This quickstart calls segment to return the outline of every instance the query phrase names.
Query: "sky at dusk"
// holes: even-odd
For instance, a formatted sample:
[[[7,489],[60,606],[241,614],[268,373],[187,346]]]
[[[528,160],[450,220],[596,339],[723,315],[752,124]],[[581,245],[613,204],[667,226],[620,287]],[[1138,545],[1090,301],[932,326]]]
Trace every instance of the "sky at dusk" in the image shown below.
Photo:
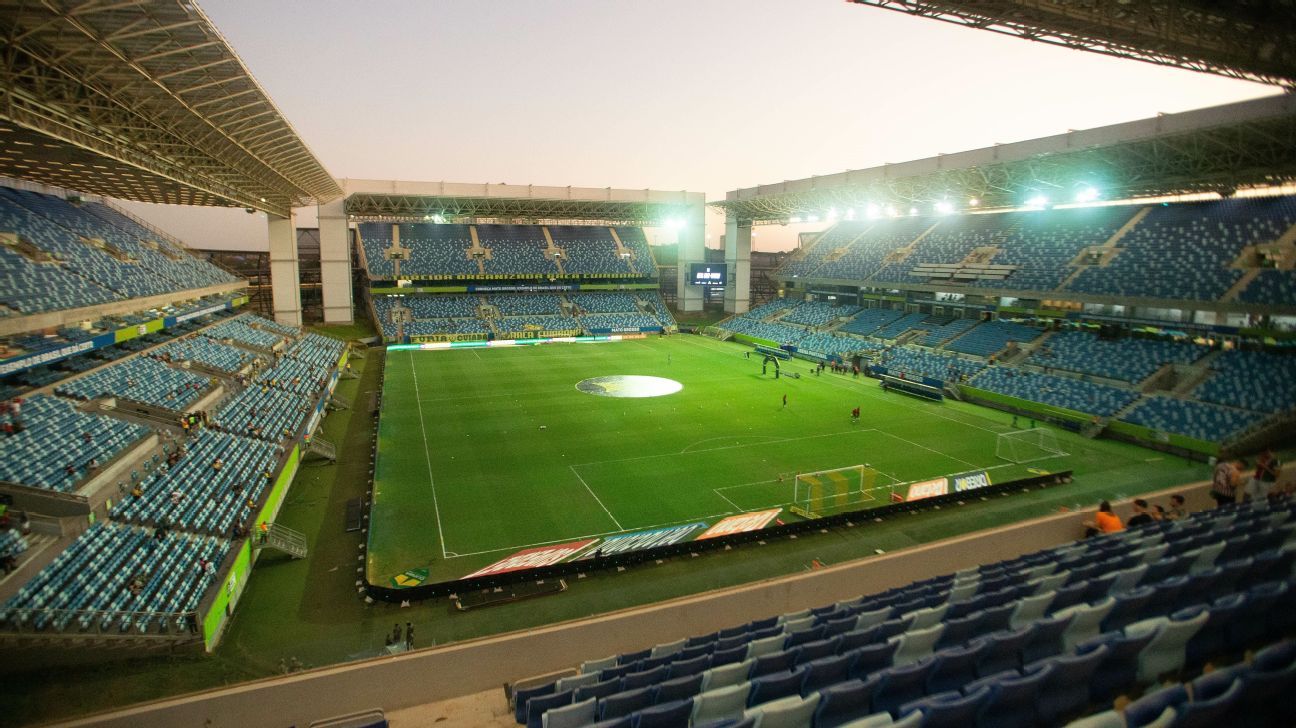
[[[200,4],[325,166],[336,177],[693,190],[718,200],[730,189],[913,159],[1275,94],[1276,88],[1042,45],[834,0],[660,0],[648,4],[601,0],[439,0],[434,2],[205,0]],[[236,211],[132,205],[133,209],[196,247],[265,248],[265,216]],[[786,249],[803,228],[770,226],[758,229],[758,249]],[[709,245],[718,245],[723,220],[714,214],[708,226]],[[299,211],[299,226],[314,226],[314,210]]]

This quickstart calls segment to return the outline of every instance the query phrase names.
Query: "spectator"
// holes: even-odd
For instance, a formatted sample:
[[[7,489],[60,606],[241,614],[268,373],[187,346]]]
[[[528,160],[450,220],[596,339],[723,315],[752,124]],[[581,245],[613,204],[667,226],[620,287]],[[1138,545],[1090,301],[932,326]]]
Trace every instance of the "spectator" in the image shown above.
[[[1124,526],[1118,516],[1114,514],[1108,500],[1102,500],[1092,520],[1084,522],[1086,529],[1086,536],[1091,536],[1103,533],[1112,533],[1124,530]]]
[[[1259,454],[1254,473],[1247,483],[1245,495],[1246,500],[1262,500],[1267,499],[1277,480],[1282,465],[1275,455],[1267,448]]]
[[[1245,467],[1244,461],[1230,461],[1221,459],[1217,463],[1213,472],[1210,495],[1217,503],[1217,507],[1222,507],[1236,502],[1236,488],[1240,473]]]
[[[1180,520],[1187,517],[1188,513],[1185,507],[1185,498],[1180,494],[1175,494],[1170,497],[1170,505],[1165,514],[1165,520]]]
[[[1133,501],[1133,505],[1134,515],[1129,518],[1126,525],[1129,527],[1136,527],[1149,524],[1156,520],[1149,511],[1148,504],[1146,500],[1140,498]]]

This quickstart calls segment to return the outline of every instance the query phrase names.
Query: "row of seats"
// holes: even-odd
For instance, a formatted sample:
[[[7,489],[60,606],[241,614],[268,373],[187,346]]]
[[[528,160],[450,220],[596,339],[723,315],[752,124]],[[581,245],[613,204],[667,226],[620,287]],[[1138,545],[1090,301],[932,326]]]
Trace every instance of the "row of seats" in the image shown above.
[[[1195,388],[1192,394],[1196,399],[1267,413],[1286,410],[1296,405],[1296,358],[1293,354],[1235,350],[1224,352],[1208,364],[1212,373],[1204,382]]]
[[[1041,329],[1012,322],[996,320],[982,323],[944,346],[946,350],[986,357],[1001,351],[1011,343],[1022,345],[1033,341],[1044,333]]]
[[[554,260],[545,255],[550,243],[544,234],[548,231],[555,247],[561,250],[562,269],[565,274],[624,277],[656,277],[656,271],[645,234],[638,228],[597,226],[453,224],[409,223],[394,226],[390,223],[360,223],[359,230],[368,271],[372,278],[392,278],[397,268],[385,253],[393,244],[393,227],[397,228],[401,246],[411,252],[400,264],[401,277],[440,276],[515,275],[521,277],[543,277],[557,275],[560,271]],[[484,251],[480,258],[470,257],[474,231]],[[627,257],[622,256],[613,237],[614,230],[624,246],[633,252]]]
[[[238,342],[257,348],[268,350],[273,350],[283,342],[283,338],[276,334],[259,328],[254,328],[251,323],[265,320],[258,317],[249,315],[231,319],[206,329],[203,333],[207,337],[218,340],[230,340]]]
[[[170,367],[156,359],[139,356],[127,361],[102,368],[89,375],[62,383],[55,390],[59,394],[81,400],[90,400],[102,397],[119,397],[179,412],[184,411],[212,385],[208,378],[195,373]]]
[[[877,595],[835,603],[583,664],[578,674],[514,693],[515,719],[530,726],[635,725],[693,725],[746,715],[779,716],[772,725],[837,726],[875,713],[898,719],[921,711],[917,725],[1056,725],[1159,678],[1275,638],[1296,624],[1296,613],[1273,614],[1276,606],[1296,602],[1296,591],[1288,587],[1296,554],[1292,550],[1289,505],[1264,505],[1199,516],[1182,523],[1162,523],[919,582]]]
[[[791,310],[782,316],[780,320],[785,322],[810,326],[819,326],[827,324],[837,318],[852,316],[859,311],[858,307],[851,305],[839,305],[823,302],[801,302]]]
[[[1249,411],[1207,403],[1164,396],[1153,396],[1143,399],[1121,419],[1125,421],[1144,426],[1160,431],[1179,434],[1210,442],[1219,442],[1235,436],[1261,421],[1263,416]]]
[[[640,294],[618,293],[578,293],[566,294],[577,312],[575,317],[564,313],[563,300],[558,294],[492,294],[485,299],[500,311],[502,317],[494,321],[501,332],[515,334],[535,330],[562,331],[590,329],[635,329],[673,326],[675,322],[659,293],[654,292]],[[491,334],[491,328],[485,320],[478,318],[482,299],[475,295],[439,295],[435,296],[373,296],[375,312],[382,324],[384,336],[395,339],[397,327],[391,320],[391,311],[401,304],[413,311],[414,321],[404,325],[405,334],[413,336],[448,334]],[[641,312],[641,301],[649,312]]]
[[[13,434],[0,434],[0,480],[68,493],[93,470],[92,465],[102,467],[124,450],[134,445],[150,433],[144,426],[102,415],[80,412],[71,402],[49,395],[35,395],[24,400],[17,418],[10,414],[0,415],[0,424],[20,430]]]
[[[216,569],[229,551],[230,543],[224,538],[175,532],[157,539],[145,528],[113,523],[95,523],[0,607],[0,622],[12,627],[58,632],[107,631],[146,633],[171,632],[196,629],[197,623],[184,617],[195,610],[204,592],[214,584]],[[199,568],[199,559],[214,564],[211,570]]]
[[[988,367],[970,381],[972,386],[1005,395],[1075,411],[1107,417],[1114,415],[1140,397],[1137,391],[1066,377],[1024,370],[999,367]]]
[[[897,372],[946,381],[957,381],[964,377],[971,378],[987,367],[984,363],[949,354],[941,354],[911,347],[891,347],[883,353],[878,362],[893,374]]]
[[[212,421],[214,426],[224,431],[274,442],[281,442],[295,435],[313,410],[313,404],[309,399],[269,385],[253,385],[245,388],[223,405]]]
[[[235,523],[242,522],[250,512],[249,502],[256,503],[268,486],[281,449],[277,445],[206,428],[189,441],[188,451],[174,467],[157,469],[140,484],[142,495],[129,497],[114,506],[110,514],[114,520],[153,525],[165,525],[173,529],[216,535],[228,534]]]
[[[51,195],[0,187],[0,232],[16,233],[23,245],[0,249],[0,312],[11,315],[96,305],[123,299],[174,292],[234,281],[232,276],[164,240],[118,212],[95,202],[75,204]]]
[[[978,324],[976,319],[955,319],[947,321],[943,321],[935,317],[928,317],[918,328],[925,329],[926,333],[915,342],[926,347],[937,347],[967,332]]]
[[[149,355],[169,363],[195,362],[229,374],[236,373],[254,361],[257,357],[244,349],[221,343],[201,335],[197,335],[168,343],[152,351]]]
[[[811,247],[791,257],[780,272],[783,277],[846,280],[862,282],[924,284],[932,280],[914,272],[919,265],[972,263],[1013,266],[1005,279],[974,280],[973,287],[1045,292],[1061,289],[1089,294],[1212,301],[1219,300],[1241,277],[1244,269],[1231,267],[1247,246],[1275,241],[1296,223],[1296,196],[1158,205],[1148,208],[1147,214],[1115,242],[1116,255],[1105,265],[1089,265],[1080,256],[1086,249],[1104,245],[1142,209],[1135,206],[1042,210],[994,214],[842,221],[825,231]],[[1296,272],[1265,270],[1241,291],[1240,301],[1285,304],[1296,287]]]
[[[1172,728],[1211,728],[1227,724],[1242,728],[1296,725],[1296,709],[1288,697],[1296,685],[1296,641],[1286,640],[1271,645],[1257,652],[1249,662],[1244,661],[1203,674],[1188,683],[1173,683],[1152,691],[1129,704],[1122,713],[1111,709],[1071,723],[1072,728],[1140,728],[1166,725]]]
[[[1209,352],[1207,348],[1185,341],[1157,338],[1103,338],[1092,332],[1082,331],[1061,331],[1054,334],[1027,358],[1027,362],[1038,366],[1094,375],[1134,383],[1142,381],[1166,364],[1189,365]]]

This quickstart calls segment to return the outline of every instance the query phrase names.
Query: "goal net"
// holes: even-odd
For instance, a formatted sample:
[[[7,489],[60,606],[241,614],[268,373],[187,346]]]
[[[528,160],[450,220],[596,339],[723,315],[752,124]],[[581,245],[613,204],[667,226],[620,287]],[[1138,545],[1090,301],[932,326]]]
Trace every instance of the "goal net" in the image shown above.
[[[1036,428],[998,434],[996,446],[996,457],[1015,463],[1025,463],[1067,455],[1060,447],[1053,431],[1045,428]]]
[[[806,518],[816,518],[852,509],[857,506],[883,500],[875,491],[877,471],[866,464],[797,474],[794,478],[794,496],[791,511]]]

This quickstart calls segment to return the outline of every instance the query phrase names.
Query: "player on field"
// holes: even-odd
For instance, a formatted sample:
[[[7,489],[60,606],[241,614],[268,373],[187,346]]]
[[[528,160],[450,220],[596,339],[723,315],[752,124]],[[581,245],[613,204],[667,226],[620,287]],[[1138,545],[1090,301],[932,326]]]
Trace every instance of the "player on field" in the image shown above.
[[[788,403],[788,398],[786,393],[784,393],[782,399],[782,405],[784,409],[785,409]]]
[[[851,412],[851,418],[853,423],[858,423],[860,418],[860,407],[856,406]]]

